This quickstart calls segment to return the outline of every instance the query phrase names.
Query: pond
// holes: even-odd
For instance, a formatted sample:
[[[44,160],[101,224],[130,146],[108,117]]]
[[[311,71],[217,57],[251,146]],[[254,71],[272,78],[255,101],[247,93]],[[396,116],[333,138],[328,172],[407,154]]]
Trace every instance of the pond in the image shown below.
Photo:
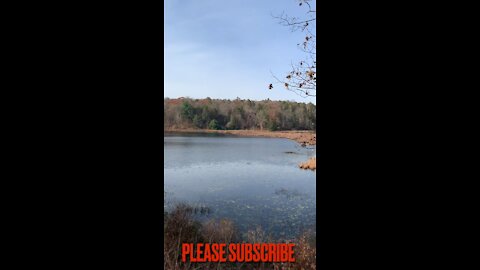
[[[301,147],[297,142],[286,139],[253,137],[213,134],[190,134],[164,133],[164,170],[165,210],[168,211],[175,203],[186,202],[202,210],[202,214],[196,215],[199,220],[214,218],[228,218],[234,222],[241,234],[260,226],[264,231],[278,239],[292,238],[307,229],[315,229],[316,221],[316,171],[298,169],[298,164],[315,155],[315,148]]]

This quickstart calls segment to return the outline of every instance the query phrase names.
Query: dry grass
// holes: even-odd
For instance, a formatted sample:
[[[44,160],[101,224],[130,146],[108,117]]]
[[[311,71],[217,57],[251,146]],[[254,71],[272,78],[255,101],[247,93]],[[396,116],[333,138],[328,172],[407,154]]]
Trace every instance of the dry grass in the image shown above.
[[[209,133],[228,134],[246,136],[259,137],[263,137],[284,138],[294,140],[303,145],[303,146],[310,145],[316,145],[316,133],[313,131],[279,131],[257,130],[218,130],[196,129],[181,129],[169,128],[164,130],[165,132],[194,133]]]
[[[300,168],[305,169],[316,170],[316,157],[313,157],[311,158],[307,161],[300,164],[299,165]]]
[[[291,264],[289,269],[303,269],[308,270],[306,269],[312,270],[316,269],[316,243],[315,238],[316,240],[315,234],[311,232],[304,232],[299,238],[294,241],[296,243],[295,250],[295,254],[296,254],[295,258],[297,262],[295,264]]]
[[[297,239],[290,241],[296,244],[294,251],[296,260],[296,263],[199,263],[181,262],[181,243],[228,243],[239,243],[238,233],[233,222],[227,219],[215,220],[210,220],[202,224],[194,221],[192,208],[185,204],[179,204],[170,212],[164,214],[164,269],[169,270],[176,270],[215,269],[219,270],[228,269],[306,269],[304,270],[316,269],[316,258],[315,235],[309,232],[302,235]],[[248,232],[246,242],[253,243],[269,243],[276,242],[259,227],[257,229]]]
[[[180,263],[181,261],[181,247],[182,243],[192,243],[203,242],[199,230],[201,226],[199,223],[195,222],[192,216],[192,208],[185,204],[178,204],[171,213],[164,213],[164,269],[179,270],[194,269],[189,263],[185,264]]]
[[[200,232],[207,243],[224,243],[228,244],[238,240],[238,235],[233,222],[227,219],[216,220],[212,219],[203,224],[202,228],[201,228]]]

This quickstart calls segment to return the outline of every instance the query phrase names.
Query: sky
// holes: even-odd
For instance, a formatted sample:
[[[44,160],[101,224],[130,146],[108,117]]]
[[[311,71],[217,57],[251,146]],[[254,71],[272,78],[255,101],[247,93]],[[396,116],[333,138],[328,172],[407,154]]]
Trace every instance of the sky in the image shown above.
[[[298,6],[297,0],[165,0],[164,5],[165,19],[164,28],[164,97],[175,98],[181,97],[227,99],[234,99],[238,97],[242,99],[263,100],[268,98],[272,100],[291,100],[315,103],[315,97],[303,98],[279,85],[274,84],[274,88],[269,90],[268,85],[275,82],[273,75],[282,78],[289,72],[291,63],[302,59],[303,55],[297,45],[303,41],[304,35],[299,31],[293,32],[287,27],[281,25],[273,16],[285,13],[292,16],[303,16],[306,8]]]

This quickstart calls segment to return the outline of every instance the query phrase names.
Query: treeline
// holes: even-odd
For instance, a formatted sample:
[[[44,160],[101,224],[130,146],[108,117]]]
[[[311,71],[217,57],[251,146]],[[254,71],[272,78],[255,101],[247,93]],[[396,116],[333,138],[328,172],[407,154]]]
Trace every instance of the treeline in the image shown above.
[[[302,103],[287,101],[274,101],[268,100],[258,101],[235,99],[237,100],[198,99],[182,98],[174,99],[164,98],[164,128],[189,128],[212,129],[228,129],[235,130],[244,129],[292,130],[316,130],[316,106],[311,103]]]

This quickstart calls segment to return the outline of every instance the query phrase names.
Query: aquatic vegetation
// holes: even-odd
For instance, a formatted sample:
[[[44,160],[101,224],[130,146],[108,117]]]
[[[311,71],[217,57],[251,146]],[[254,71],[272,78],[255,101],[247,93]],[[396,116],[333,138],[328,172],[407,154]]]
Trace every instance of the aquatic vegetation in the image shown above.
[[[256,269],[316,269],[316,259],[315,232],[311,231],[307,231],[298,235],[298,237],[280,240],[269,234],[264,231],[261,226],[256,226],[256,228],[248,231],[239,238],[239,232],[234,222],[228,219],[211,219],[201,223],[195,220],[194,215],[194,207],[184,203],[179,203],[169,212],[164,212],[164,269],[174,270],[199,269],[251,269],[252,266]],[[278,242],[295,243],[295,263],[201,263],[181,262],[181,243],[232,243],[234,242],[255,243]]]
[[[279,188],[281,189],[277,189],[274,194],[277,195],[282,195],[288,198],[288,199],[296,197],[306,196],[306,195],[301,193],[296,190],[288,190],[284,188]]]

